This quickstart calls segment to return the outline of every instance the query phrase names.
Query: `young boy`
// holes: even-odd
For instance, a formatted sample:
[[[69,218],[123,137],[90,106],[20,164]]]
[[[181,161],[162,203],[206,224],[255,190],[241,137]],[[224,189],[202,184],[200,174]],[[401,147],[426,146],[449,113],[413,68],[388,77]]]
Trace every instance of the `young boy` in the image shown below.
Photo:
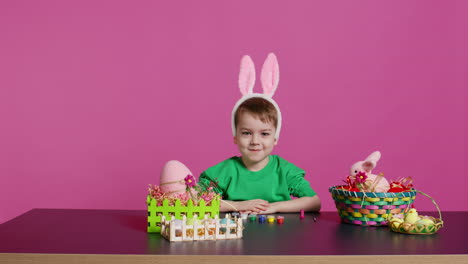
[[[276,103],[271,97],[276,89],[279,70],[276,59],[273,54],[270,54],[264,64],[262,74],[262,82],[265,94],[256,94],[252,93],[255,72],[250,57],[244,57],[241,66],[241,73],[239,79],[239,85],[244,96],[238,102],[233,110],[232,123],[233,127],[234,141],[241,153],[241,157],[232,157],[204,171],[200,177],[200,183],[205,184],[216,181],[218,186],[215,190],[222,195],[221,212],[232,211],[267,214],[281,212],[298,212],[302,209],[306,211],[319,211],[321,206],[319,198],[308,182],[304,177],[305,172],[291,163],[275,155],[270,155],[277,143],[281,126],[281,113]],[[299,198],[292,200],[291,195]]]

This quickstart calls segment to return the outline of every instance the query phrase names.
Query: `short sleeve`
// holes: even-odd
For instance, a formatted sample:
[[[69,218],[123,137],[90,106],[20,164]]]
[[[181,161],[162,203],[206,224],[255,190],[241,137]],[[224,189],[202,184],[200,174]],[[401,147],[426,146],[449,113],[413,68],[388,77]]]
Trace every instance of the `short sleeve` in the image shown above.
[[[297,170],[290,171],[290,172],[287,178],[288,182],[288,189],[289,193],[295,197],[312,197],[316,195],[316,193],[311,187],[309,182],[304,178],[305,172],[301,169],[297,168]]]
[[[204,191],[210,187],[211,186],[212,186],[214,191],[222,196],[223,195],[223,191],[222,190],[212,178],[207,174],[210,174],[206,171],[205,171],[200,175],[199,180],[199,185],[202,189]]]

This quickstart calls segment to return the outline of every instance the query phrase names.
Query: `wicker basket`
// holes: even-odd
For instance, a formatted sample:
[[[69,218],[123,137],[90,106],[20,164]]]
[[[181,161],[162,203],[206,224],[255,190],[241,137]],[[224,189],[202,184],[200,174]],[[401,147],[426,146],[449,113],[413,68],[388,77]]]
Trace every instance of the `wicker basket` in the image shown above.
[[[328,188],[335,202],[336,207],[343,222],[363,226],[388,226],[388,218],[390,214],[396,214],[400,213],[411,205],[416,197],[417,191],[413,189],[409,191],[394,193],[370,192],[354,192],[341,189],[336,189],[340,186],[335,186]]]
[[[402,223],[398,221],[394,221],[390,220],[389,226],[392,231],[400,233],[411,234],[428,235],[436,233],[439,229],[443,227],[443,222],[441,212],[437,204],[433,198],[426,194],[420,191],[416,191],[419,193],[430,198],[436,207],[439,214],[439,219],[431,216],[425,216],[424,218],[430,219],[434,224],[415,223],[413,224],[405,222]]]

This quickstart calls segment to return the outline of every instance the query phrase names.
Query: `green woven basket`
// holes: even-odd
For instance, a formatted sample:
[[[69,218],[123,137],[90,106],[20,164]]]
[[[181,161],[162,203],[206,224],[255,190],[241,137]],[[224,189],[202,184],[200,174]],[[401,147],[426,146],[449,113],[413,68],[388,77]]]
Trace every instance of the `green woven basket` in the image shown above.
[[[149,195],[147,196],[148,214],[147,220],[148,220],[147,232],[151,233],[154,232],[161,232],[161,217],[164,215],[168,220],[173,216],[177,219],[183,219],[183,216],[192,217],[196,214],[200,220],[205,218],[204,217],[207,213],[212,219],[215,215],[219,215],[220,205],[220,199],[213,199],[209,206],[205,205],[205,201],[201,199],[198,205],[194,205],[192,200],[188,201],[186,206],[181,205],[180,200],[176,200],[174,206],[170,206],[168,200],[164,200],[161,206],[158,206],[155,199],[154,199]]]
[[[388,225],[387,217],[391,214],[398,214],[411,205],[416,197],[417,191],[413,189],[409,191],[394,193],[372,192],[354,192],[341,189],[336,189],[340,186],[335,186],[328,188],[335,202],[336,207],[343,222],[363,226],[384,226]]]

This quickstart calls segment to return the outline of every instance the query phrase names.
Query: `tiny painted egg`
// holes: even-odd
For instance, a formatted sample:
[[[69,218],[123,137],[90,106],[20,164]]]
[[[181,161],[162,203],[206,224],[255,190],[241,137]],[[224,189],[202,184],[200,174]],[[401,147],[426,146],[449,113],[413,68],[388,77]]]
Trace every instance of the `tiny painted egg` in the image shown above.
[[[392,218],[390,222],[391,222],[394,227],[395,225],[395,228],[399,228],[400,224],[403,223],[403,219],[397,218]]]
[[[194,218],[189,218],[188,220],[187,218],[186,224],[189,225],[195,225],[199,223],[198,219]]]
[[[422,219],[417,221],[416,220],[415,225],[422,224],[427,226],[434,225],[434,222],[432,220],[428,219]]]
[[[231,219],[227,218],[224,218],[220,220],[220,224],[225,224],[229,223],[230,224],[235,222]]]
[[[207,225],[214,224],[215,224],[215,220],[213,219],[204,219],[202,223]]]
[[[404,219],[404,214],[400,213],[398,214],[393,214],[392,217],[395,218]]]
[[[173,223],[175,227],[175,233],[176,237],[178,237],[182,236],[182,220],[178,219],[174,219],[176,220],[173,220]]]
[[[174,219],[173,222],[174,226],[179,227],[183,226],[182,225],[182,220],[178,219]]]
[[[228,218],[224,218],[220,220],[220,224],[230,224],[234,223],[234,221]],[[221,233],[225,233],[226,232],[226,228],[224,227],[223,227],[219,229]]]

